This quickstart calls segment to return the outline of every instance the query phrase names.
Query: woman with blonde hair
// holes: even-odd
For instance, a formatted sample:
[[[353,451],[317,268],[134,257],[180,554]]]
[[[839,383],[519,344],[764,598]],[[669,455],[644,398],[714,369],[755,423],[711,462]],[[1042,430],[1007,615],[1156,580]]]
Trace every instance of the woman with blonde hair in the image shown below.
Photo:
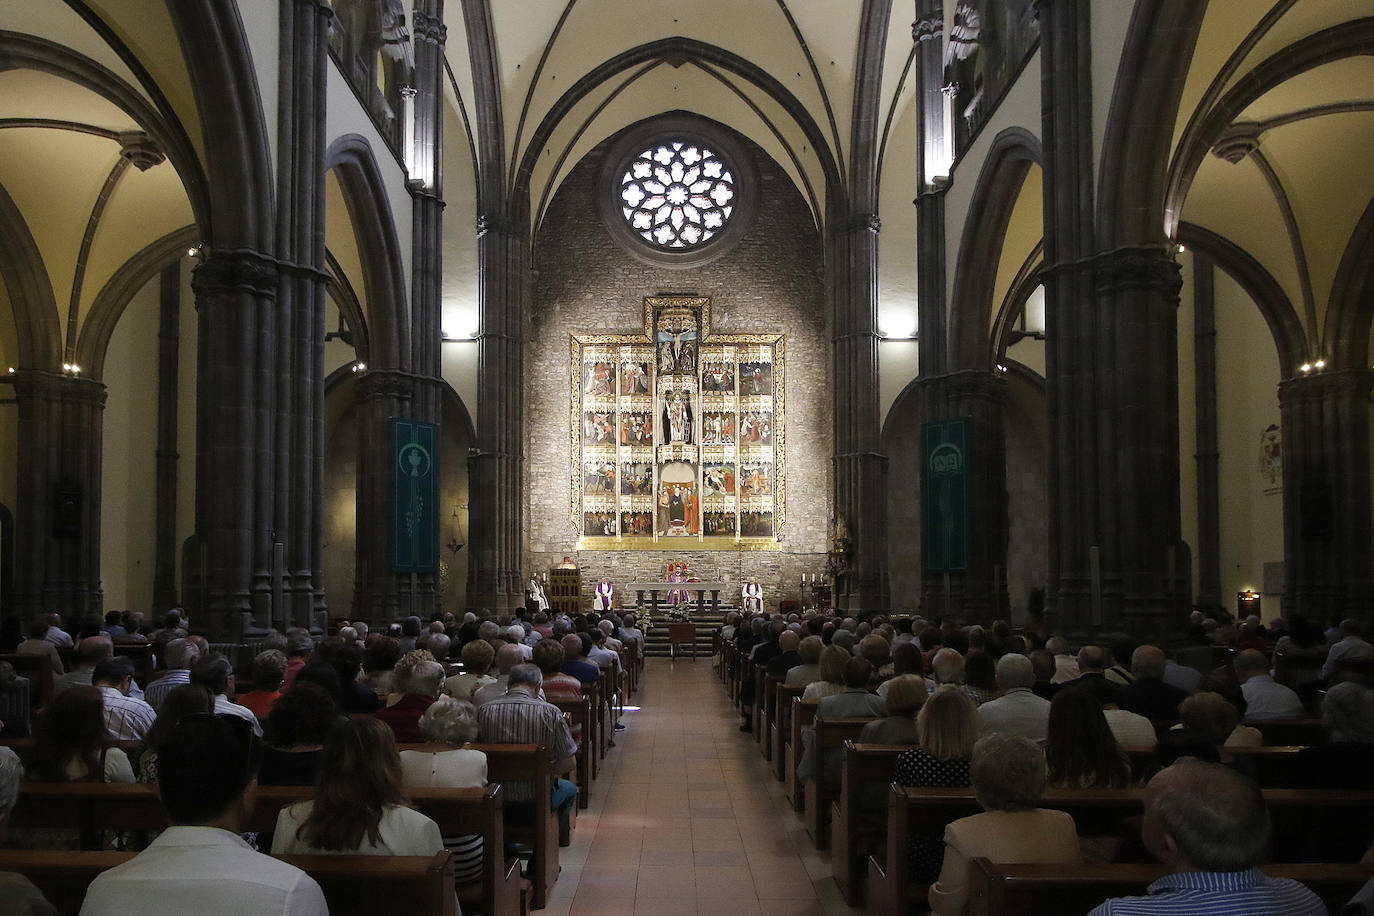
[[[408,806],[402,788],[402,769],[390,727],[373,717],[341,721],[324,741],[314,799],[283,808],[278,817],[272,847],[272,854],[432,855],[445,849],[438,826],[433,820]]]
[[[965,787],[970,785],[970,770],[972,749],[977,737],[977,709],[973,701],[955,685],[939,688],[927,699],[917,715],[918,747],[899,754],[895,767],[895,781],[904,786],[919,787]],[[910,854],[913,880],[927,885],[939,875],[945,844],[939,835],[912,835]]]
[[[846,689],[843,676],[845,666],[852,656],[847,650],[838,646],[833,645],[825,647],[820,656],[820,679],[807,685],[803,694],[803,699],[818,699],[842,692]]]

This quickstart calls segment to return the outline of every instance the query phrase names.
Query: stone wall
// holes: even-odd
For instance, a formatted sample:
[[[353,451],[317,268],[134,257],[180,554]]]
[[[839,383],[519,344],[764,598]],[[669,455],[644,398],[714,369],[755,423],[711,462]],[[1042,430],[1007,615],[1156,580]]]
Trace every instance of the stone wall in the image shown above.
[[[650,266],[626,253],[611,237],[601,220],[595,196],[597,179],[608,144],[599,145],[571,171],[552,200],[536,237],[533,307],[526,330],[525,371],[525,571],[546,569],[573,553],[578,536],[571,508],[570,335],[640,332],[643,296],[670,294],[711,297],[713,333],[783,333],[785,337],[786,524],[778,551],[584,551],[577,554],[588,604],[595,582],[604,574],[621,583],[663,577],[669,561],[687,562],[697,578],[734,582],[757,574],[770,604],[797,595],[801,574],[822,571],[831,509],[832,410],[829,323],[825,307],[822,248],[810,210],[786,174],[757,146],[737,137],[753,156],[760,181],[759,205],[752,225],[733,250],[708,264],[684,270]]]

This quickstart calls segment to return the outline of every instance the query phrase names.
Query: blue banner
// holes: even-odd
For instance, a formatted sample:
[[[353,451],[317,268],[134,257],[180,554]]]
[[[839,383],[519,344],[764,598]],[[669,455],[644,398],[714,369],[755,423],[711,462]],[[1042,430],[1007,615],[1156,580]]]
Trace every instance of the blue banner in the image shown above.
[[[967,570],[969,544],[967,443],[968,439],[968,419],[962,418],[922,425],[922,506],[924,522],[922,536],[925,571],[939,573]]]
[[[434,573],[438,571],[439,520],[438,515],[437,426],[430,423],[392,418],[393,491],[393,569],[398,572]]]

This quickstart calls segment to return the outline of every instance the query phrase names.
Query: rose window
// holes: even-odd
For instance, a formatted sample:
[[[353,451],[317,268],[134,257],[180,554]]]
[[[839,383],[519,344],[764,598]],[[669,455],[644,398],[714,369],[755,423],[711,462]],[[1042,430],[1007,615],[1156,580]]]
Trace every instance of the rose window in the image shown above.
[[[734,177],[730,168],[719,155],[702,145],[686,141],[667,141],[645,150],[629,164],[620,182],[621,212],[630,229],[651,245],[664,250],[687,250],[701,245],[715,236],[732,216],[736,194]]]

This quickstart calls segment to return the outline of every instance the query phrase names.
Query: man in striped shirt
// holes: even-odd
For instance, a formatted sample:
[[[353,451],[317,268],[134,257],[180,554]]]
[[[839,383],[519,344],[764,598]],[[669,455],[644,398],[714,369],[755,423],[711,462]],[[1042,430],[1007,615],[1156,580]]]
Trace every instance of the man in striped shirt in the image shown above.
[[[1174,872],[1150,884],[1145,896],[1108,899],[1088,916],[1181,916],[1204,913],[1210,916],[1322,916],[1328,910],[1317,895],[1296,880],[1267,878],[1256,866],[1268,842],[1271,826],[1268,810],[1257,784],[1224,765],[1184,758],[1155,776],[1147,786],[1142,837],[1146,847]]]
[[[190,669],[200,657],[200,649],[191,640],[178,638],[168,642],[164,650],[165,662],[167,669],[162,677],[151,682],[145,690],[145,698],[154,710],[158,709],[166,695],[178,686],[190,683]]]
[[[576,785],[563,777],[573,771],[577,748],[563,714],[557,707],[537,698],[543,682],[539,667],[532,664],[520,664],[513,667],[509,676],[507,692],[477,707],[480,738],[483,742],[505,744],[543,744],[547,749],[555,778],[551,808],[560,812],[560,819],[565,815],[576,796]],[[514,782],[505,787],[507,801],[533,801],[533,788],[527,783]]]
[[[133,682],[134,668],[133,661],[124,655],[102,659],[93,669],[91,684],[100,690],[103,700],[106,727],[111,739],[118,741],[142,741],[156,718],[156,713],[147,702],[127,695]]]

